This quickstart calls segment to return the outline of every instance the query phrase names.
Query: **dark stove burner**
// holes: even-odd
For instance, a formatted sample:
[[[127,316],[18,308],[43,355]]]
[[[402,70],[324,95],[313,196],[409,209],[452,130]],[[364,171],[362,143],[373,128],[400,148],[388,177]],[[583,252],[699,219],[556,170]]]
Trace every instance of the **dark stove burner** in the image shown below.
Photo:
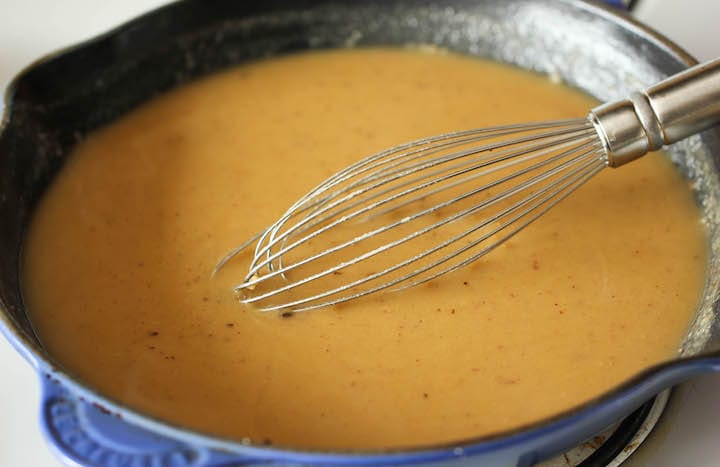
[[[577,465],[577,467],[605,467],[612,461],[626,448],[636,435],[647,418],[657,398],[653,398],[644,404],[623,420],[611,435],[589,456]]]
[[[612,425],[580,445],[554,458],[539,463],[536,467],[619,467],[636,451],[653,429],[664,410],[671,390],[665,390],[641,406],[628,416]]]

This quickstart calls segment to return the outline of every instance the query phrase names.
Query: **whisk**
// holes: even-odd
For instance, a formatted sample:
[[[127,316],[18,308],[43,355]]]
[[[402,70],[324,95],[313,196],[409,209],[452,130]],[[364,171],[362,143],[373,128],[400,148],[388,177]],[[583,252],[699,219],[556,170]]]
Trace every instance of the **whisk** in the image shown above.
[[[422,284],[475,262],[526,227],[606,167],[617,167],[709,127],[720,121],[720,59],[690,68],[630,97],[592,109],[587,118],[504,126],[455,132],[413,141],[368,157],[331,176],[292,205],[275,223],[221,259],[216,271],[245,249],[255,245],[248,273],[235,290],[239,300],[265,310],[302,311],[342,303],[384,290],[400,290]]]

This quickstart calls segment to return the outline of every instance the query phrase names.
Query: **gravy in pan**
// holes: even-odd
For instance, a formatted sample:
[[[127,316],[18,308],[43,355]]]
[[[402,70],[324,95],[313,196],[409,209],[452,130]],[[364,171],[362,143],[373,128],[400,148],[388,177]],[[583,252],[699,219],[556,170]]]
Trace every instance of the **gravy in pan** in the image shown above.
[[[582,94],[542,77],[501,65],[459,56],[379,49],[306,53],[244,65],[163,95],[89,137],[78,146],[40,204],[26,241],[24,289],[35,327],[49,352],[78,378],[131,407],[173,423],[225,437],[307,448],[380,448],[417,446],[481,436],[527,424],[590,400],[653,364],[673,358],[692,316],[704,281],[706,239],[690,189],[662,155],[653,154],[618,170],[606,170],[532,226],[477,264],[425,285],[397,294],[379,294],[361,303],[303,313],[284,319],[237,304],[231,289],[245,274],[248,256],[232,263],[211,279],[212,268],[226,252],[277,218],[293,201],[330,174],[365,155],[414,138],[460,129],[508,123],[584,116],[595,103]]]

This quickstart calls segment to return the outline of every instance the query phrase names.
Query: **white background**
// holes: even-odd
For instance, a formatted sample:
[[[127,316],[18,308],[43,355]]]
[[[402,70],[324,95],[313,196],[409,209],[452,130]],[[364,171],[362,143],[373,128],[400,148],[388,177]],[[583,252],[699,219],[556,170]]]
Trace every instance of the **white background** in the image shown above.
[[[167,2],[163,0],[0,0],[0,92],[19,70],[35,59],[58,48],[91,37],[141,13]],[[59,466],[58,462],[53,458],[40,435],[37,420],[39,394],[35,374],[4,339],[0,338],[0,467],[30,467]],[[700,59],[708,59],[720,55],[720,43],[717,29],[720,22],[720,0],[640,0],[635,15],[665,34]],[[643,466],[682,465],[701,467],[720,466],[720,438],[709,437],[709,428],[720,425],[718,404],[713,404],[711,419],[707,417],[695,423],[686,421],[688,434],[695,426],[698,436],[684,436],[672,451],[676,454],[684,453],[692,458],[672,460],[672,452],[652,461],[643,462]],[[710,376],[702,380],[720,386],[720,377]],[[696,416],[701,417],[702,409]]]

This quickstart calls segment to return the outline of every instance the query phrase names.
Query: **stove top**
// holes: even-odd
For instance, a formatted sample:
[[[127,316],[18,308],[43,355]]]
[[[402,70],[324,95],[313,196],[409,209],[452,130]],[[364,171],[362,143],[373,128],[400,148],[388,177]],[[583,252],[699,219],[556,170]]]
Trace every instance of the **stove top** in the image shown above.
[[[645,403],[624,419],[616,423],[575,448],[551,459],[540,463],[536,467],[595,467],[599,466],[616,467],[623,465],[636,451],[642,447],[644,442],[654,429],[662,416],[666,407],[671,391],[668,389]]]
[[[0,29],[0,91],[20,69],[39,56],[105,31],[123,21],[167,2],[167,0],[110,0],[103,2],[92,0],[35,0],[28,2],[13,0],[0,0],[0,17],[6,19]],[[675,467],[679,466],[714,467],[720,465],[720,373],[697,378],[673,390],[662,413],[656,406],[654,414],[659,414],[658,424],[628,460],[623,459],[630,449],[621,449],[620,457],[608,464],[615,466],[621,459],[623,467]],[[17,467],[56,467],[61,464],[53,457],[41,435],[36,415],[39,404],[39,388],[34,371],[10,346],[5,339],[0,339],[0,364],[6,376],[0,387],[0,412],[6,416],[0,423],[0,466]],[[717,20],[720,15],[720,3],[716,0],[688,0],[684,1],[636,0],[634,11],[635,16],[663,33],[701,60],[720,56],[720,45],[715,36]],[[579,451],[557,458],[541,467],[574,466],[590,453],[585,446]],[[598,438],[589,442],[590,448],[602,441]],[[612,437],[612,429],[605,437]],[[630,440],[630,447],[637,441]]]

